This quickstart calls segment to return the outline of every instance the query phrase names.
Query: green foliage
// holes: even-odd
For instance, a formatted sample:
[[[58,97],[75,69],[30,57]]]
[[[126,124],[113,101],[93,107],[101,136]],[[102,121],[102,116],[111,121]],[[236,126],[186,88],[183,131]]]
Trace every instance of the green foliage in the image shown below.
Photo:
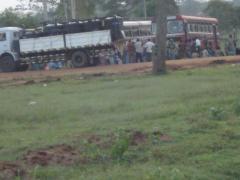
[[[98,7],[102,10],[100,11],[106,12],[103,14],[112,16],[115,15],[119,15],[125,17],[143,17],[144,15],[143,11],[144,12],[143,8],[144,8],[143,4],[143,0],[133,0],[125,1],[125,3],[124,4],[122,0],[109,0],[101,1],[103,0],[99,0],[95,2],[98,4],[99,3]],[[156,14],[156,1],[154,0],[146,0],[147,16],[150,17],[154,17]],[[169,10],[170,14],[168,15],[173,15],[177,13],[178,12],[178,8],[175,3],[175,1],[170,0],[172,1],[167,1],[168,3]]]
[[[114,76],[84,79],[80,80],[79,75],[63,77],[61,81],[49,83],[47,87],[39,84],[16,86],[6,86],[0,81],[0,115],[1,119],[0,134],[0,161],[21,161],[24,154],[30,150],[39,149],[59,144],[69,144],[79,151],[86,162],[70,166],[50,166],[28,169],[32,179],[67,179],[71,180],[80,179],[97,179],[101,180],[110,179],[137,179],[208,179],[215,180],[235,179],[239,178],[240,157],[239,153],[240,147],[239,139],[240,125],[238,118],[234,112],[234,104],[239,97],[239,90],[240,86],[239,75],[240,67],[227,65],[208,68],[191,70],[191,75],[185,71],[169,72],[165,77],[148,75],[128,76]],[[141,145],[132,145],[129,141],[129,137],[124,129],[132,129],[150,133],[156,130],[170,136],[172,142],[163,142],[160,135],[151,136]],[[225,116],[224,121],[215,121],[209,118],[209,106],[217,107],[228,112],[230,116]],[[85,136],[95,134],[104,134],[96,144],[91,144]],[[38,102],[34,105],[28,105],[32,101]]]
[[[180,6],[180,10],[181,14],[188,15],[192,15],[196,16],[197,15],[201,15],[206,7],[207,6],[207,2],[203,1],[193,0],[184,0],[182,5]]]
[[[236,115],[240,116],[240,101],[239,99],[236,103],[235,101],[234,107],[234,111]]]
[[[125,152],[127,151],[129,147],[130,139],[128,135],[124,132],[118,131],[120,132],[116,133],[117,140],[116,141],[112,148],[111,153],[112,158],[116,160],[122,160]]]
[[[37,27],[40,23],[40,20],[38,15],[28,14],[24,14],[15,12],[13,9],[5,9],[0,15],[0,26],[4,27],[5,26],[12,26],[26,28],[33,28]]]
[[[159,167],[153,169],[155,170],[145,178],[148,180],[158,180],[162,179],[177,180],[185,180],[186,178],[183,173],[182,173],[180,169],[175,168],[167,170],[163,168]]]
[[[210,118],[213,120],[224,120],[226,115],[225,111],[221,108],[215,107],[211,107],[209,110],[210,114]]]
[[[240,26],[240,13],[239,15],[240,7],[238,6],[234,6],[233,3],[221,0],[211,0],[205,10],[205,13],[210,16],[213,17],[218,18],[219,22],[219,25],[220,29],[225,30],[230,30],[233,28],[239,28]]]

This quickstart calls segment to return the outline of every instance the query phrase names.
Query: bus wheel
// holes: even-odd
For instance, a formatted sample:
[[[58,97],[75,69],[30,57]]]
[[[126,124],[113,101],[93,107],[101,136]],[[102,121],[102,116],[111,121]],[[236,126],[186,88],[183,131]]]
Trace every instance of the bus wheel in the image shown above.
[[[0,71],[3,72],[12,72],[16,70],[16,64],[12,56],[10,55],[4,55],[4,56],[0,58]]]
[[[73,53],[71,57],[71,59],[73,67],[77,68],[84,67],[88,64],[89,57],[88,56],[86,52],[82,51],[77,51]]]

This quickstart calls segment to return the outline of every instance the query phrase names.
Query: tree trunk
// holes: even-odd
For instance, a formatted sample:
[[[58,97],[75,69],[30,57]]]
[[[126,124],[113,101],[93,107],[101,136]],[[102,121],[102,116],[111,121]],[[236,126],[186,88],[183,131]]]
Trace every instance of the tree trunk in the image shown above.
[[[157,29],[156,40],[156,44],[155,53],[153,61],[153,72],[154,74],[165,73],[166,71],[166,62],[165,64],[166,58],[166,45],[167,37],[166,39],[167,31],[167,16],[170,15],[176,15],[178,12],[178,8],[176,4],[175,0],[156,0],[156,7],[157,5],[156,12],[156,25]]]

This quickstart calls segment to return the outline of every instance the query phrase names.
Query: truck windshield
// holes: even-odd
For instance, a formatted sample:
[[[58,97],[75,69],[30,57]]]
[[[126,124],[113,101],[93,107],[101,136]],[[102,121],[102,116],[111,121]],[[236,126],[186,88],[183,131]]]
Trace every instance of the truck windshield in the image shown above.
[[[183,21],[177,20],[170,20],[172,21],[168,21],[167,24],[167,28],[168,34],[170,34],[183,33],[184,31],[183,25]]]
[[[5,41],[6,39],[6,33],[0,32],[0,41]]]

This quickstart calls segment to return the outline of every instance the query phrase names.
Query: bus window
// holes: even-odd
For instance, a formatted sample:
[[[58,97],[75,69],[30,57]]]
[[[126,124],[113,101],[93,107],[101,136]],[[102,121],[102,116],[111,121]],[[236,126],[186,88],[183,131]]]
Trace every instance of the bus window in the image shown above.
[[[213,32],[212,26],[210,25],[208,25],[208,32],[211,32],[209,33]]]
[[[198,24],[198,32],[202,32],[201,24]]]
[[[168,21],[167,24],[167,28],[168,34],[183,33],[184,31],[183,25],[183,21],[175,20],[170,20],[172,21]]]
[[[188,29],[188,32],[192,32],[192,28],[191,24],[189,24],[187,25]]]
[[[204,25],[202,24],[200,24],[200,32],[204,32]]]
[[[204,32],[207,33],[208,31],[208,25],[205,24],[204,27]]]
[[[0,41],[5,41],[6,39],[6,33],[0,33]]]
[[[198,25],[196,24],[194,24],[194,32],[198,32]]]
[[[190,26],[191,32],[194,32],[194,24],[190,24]]]

